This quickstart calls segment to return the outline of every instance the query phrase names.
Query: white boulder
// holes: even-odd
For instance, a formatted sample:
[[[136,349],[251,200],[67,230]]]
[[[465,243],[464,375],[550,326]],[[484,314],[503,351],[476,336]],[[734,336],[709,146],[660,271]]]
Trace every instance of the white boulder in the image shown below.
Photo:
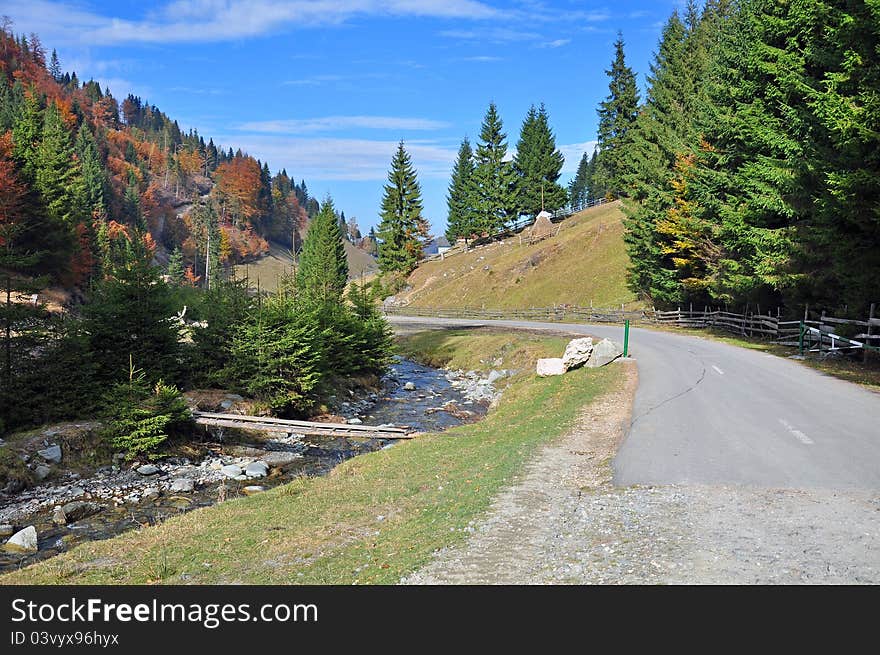
[[[566,371],[576,368],[583,365],[589,360],[594,348],[593,341],[591,337],[571,339],[564,352],[562,358]]]
[[[562,358],[543,358],[545,359],[537,359],[536,372],[539,377],[545,377],[559,375],[563,375],[565,372],[565,366]]]
[[[5,549],[10,552],[21,553],[30,553],[37,552],[38,548],[37,543],[37,533],[34,526],[28,526],[11,537],[5,545]]]
[[[603,366],[613,361],[622,355],[622,347],[618,344],[607,339],[603,339],[594,345],[592,354],[585,366],[593,368]]]

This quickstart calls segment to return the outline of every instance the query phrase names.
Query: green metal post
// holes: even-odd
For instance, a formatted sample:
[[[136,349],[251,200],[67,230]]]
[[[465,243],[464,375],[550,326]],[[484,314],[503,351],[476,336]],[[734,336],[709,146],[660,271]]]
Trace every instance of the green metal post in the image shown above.
[[[624,340],[623,349],[623,357],[626,358],[628,357],[628,345],[629,335],[630,323],[629,319],[626,319],[625,322]]]
[[[798,325],[800,326],[799,335],[799,355],[803,357],[804,347],[804,341],[805,325],[803,321]]]

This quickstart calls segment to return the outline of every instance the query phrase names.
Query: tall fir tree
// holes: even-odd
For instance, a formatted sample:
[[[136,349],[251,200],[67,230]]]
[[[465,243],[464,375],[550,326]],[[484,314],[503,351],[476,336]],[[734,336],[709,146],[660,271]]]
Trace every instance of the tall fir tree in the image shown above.
[[[510,162],[505,160],[507,153],[506,135],[503,131],[503,125],[495,104],[491,102],[482,123],[480,137],[475,154],[475,169],[473,175],[473,192],[475,227],[479,232],[493,232],[502,228],[518,214],[516,187],[516,174]]]
[[[598,137],[599,155],[596,174],[608,193],[616,197],[625,193],[625,182],[623,178],[625,152],[628,144],[628,135],[638,115],[639,97],[635,74],[625,61],[624,42],[620,33],[614,45],[615,53],[611,68],[605,72],[609,77],[609,95],[600,105],[598,111],[599,120]]]
[[[569,202],[573,208],[583,207],[588,202],[590,194],[590,158],[585,151],[581,158],[575,175],[569,185]]]
[[[558,183],[564,161],[562,153],[556,148],[555,137],[549,125],[549,118],[543,102],[537,110],[531,106],[523,123],[513,162],[513,168],[517,175],[517,199],[519,212],[535,216],[543,209],[552,212],[566,204],[567,195],[564,189]]]
[[[460,237],[469,238],[474,234],[475,230],[473,174],[474,170],[473,150],[467,137],[462,141],[453,170],[451,179],[448,189],[447,200],[448,212],[446,236],[451,243]]]
[[[429,226],[423,215],[421,190],[413,163],[401,140],[393,157],[388,175],[388,183],[384,187],[378,234],[381,244],[379,250],[379,266],[381,271],[388,273],[393,272],[407,275],[415,268],[422,256],[424,244],[428,237]]]
[[[305,302],[318,308],[338,305],[341,301],[348,279],[348,265],[341,231],[332,199],[328,195],[322,204],[319,212],[312,221],[306,234],[300,257],[299,268],[296,275],[297,291]]]

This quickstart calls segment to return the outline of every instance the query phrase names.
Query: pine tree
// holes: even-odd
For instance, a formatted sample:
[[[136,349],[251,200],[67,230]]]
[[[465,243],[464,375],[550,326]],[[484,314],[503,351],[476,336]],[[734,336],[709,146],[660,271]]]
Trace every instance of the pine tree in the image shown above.
[[[506,135],[503,131],[503,125],[494,103],[490,103],[481,127],[480,139],[475,154],[475,169],[473,175],[474,226],[478,232],[493,232],[503,228],[508,221],[516,217],[518,211],[516,193],[516,174],[510,162],[504,160],[507,153]]]
[[[13,140],[14,146],[13,155],[19,166],[19,174],[22,181],[26,184],[34,184],[39,158],[37,152],[42,136],[43,124],[43,111],[35,94],[26,94],[17,117],[13,130]]]
[[[623,178],[625,152],[628,142],[628,135],[638,115],[639,97],[635,74],[626,64],[623,37],[619,34],[615,44],[615,55],[611,68],[605,72],[609,77],[609,95],[600,105],[598,112],[599,117],[598,136],[599,155],[597,173],[602,184],[613,196],[621,196],[625,191],[625,182]]]
[[[573,208],[583,207],[588,202],[589,194],[589,186],[590,160],[586,152],[584,152],[579,162],[575,177],[570,181],[569,188],[569,202]]]
[[[323,203],[320,211],[311,223],[305,237],[300,257],[300,262],[296,277],[296,286],[301,297],[308,305],[324,308],[340,304],[348,278],[348,265],[340,229],[332,199],[328,196]]]
[[[53,47],[49,66],[48,71],[52,77],[56,82],[60,82],[62,77],[62,72],[60,62],[56,51]]]
[[[467,137],[461,143],[449,186],[447,198],[448,213],[446,235],[451,244],[460,237],[469,238],[475,233],[474,219],[473,178],[474,167],[473,152],[469,141]]]
[[[422,255],[423,245],[428,236],[428,224],[422,214],[422,204],[421,191],[412,162],[401,141],[391,163],[391,168],[388,174],[388,184],[385,185],[378,236],[381,242],[379,253],[379,268],[384,273],[394,272],[408,275],[416,266]]]
[[[175,303],[169,288],[161,279],[158,269],[152,263],[153,254],[147,234],[130,228],[118,232],[115,236],[123,254],[104,280],[94,286],[83,309],[85,330],[89,337],[91,350],[94,354],[98,378],[103,381],[123,381],[127,375],[131,360],[144,366],[150,383],[162,378],[169,380],[177,376],[178,333],[176,324],[169,320],[175,312]]]
[[[35,173],[34,183],[51,218],[61,224],[72,227],[83,218],[76,201],[81,192],[77,187],[81,184],[80,174],[78,163],[74,156],[74,151],[71,135],[62,120],[56,104],[52,103],[44,113],[44,122],[40,143],[37,149],[37,167]]]
[[[79,128],[75,145],[75,150],[80,163],[80,173],[83,181],[79,187],[81,194],[79,202],[84,214],[97,217],[106,216],[107,211],[106,202],[109,182],[94,137],[84,121]]]
[[[167,274],[171,284],[182,287],[185,282],[184,270],[183,255],[179,248],[175,248],[170,254],[167,269]]]
[[[513,161],[513,167],[518,177],[517,182],[518,206],[520,213],[536,216],[543,208],[551,212],[565,205],[567,198],[565,190],[557,183],[564,163],[564,156],[556,148],[554,135],[549,125],[549,119],[543,102],[538,110],[531,106],[522,126],[520,138],[517,144],[517,152]]]

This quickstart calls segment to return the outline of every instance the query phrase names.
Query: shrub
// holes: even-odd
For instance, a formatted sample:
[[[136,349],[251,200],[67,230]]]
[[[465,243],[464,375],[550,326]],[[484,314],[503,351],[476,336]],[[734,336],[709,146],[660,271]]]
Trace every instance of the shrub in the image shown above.
[[[182,435],[193,426],[192,417],[185,401],[177,388],[160,380],[153,386],[148,385],[144,372],[136,369],[130,364],[129,381],[115,385],[105,397],[105,410],[108,426],[103,434],[114,448],[124,451],[128,460],[145,455],[150,458],[158,457],[157,449],[171,437]]]

